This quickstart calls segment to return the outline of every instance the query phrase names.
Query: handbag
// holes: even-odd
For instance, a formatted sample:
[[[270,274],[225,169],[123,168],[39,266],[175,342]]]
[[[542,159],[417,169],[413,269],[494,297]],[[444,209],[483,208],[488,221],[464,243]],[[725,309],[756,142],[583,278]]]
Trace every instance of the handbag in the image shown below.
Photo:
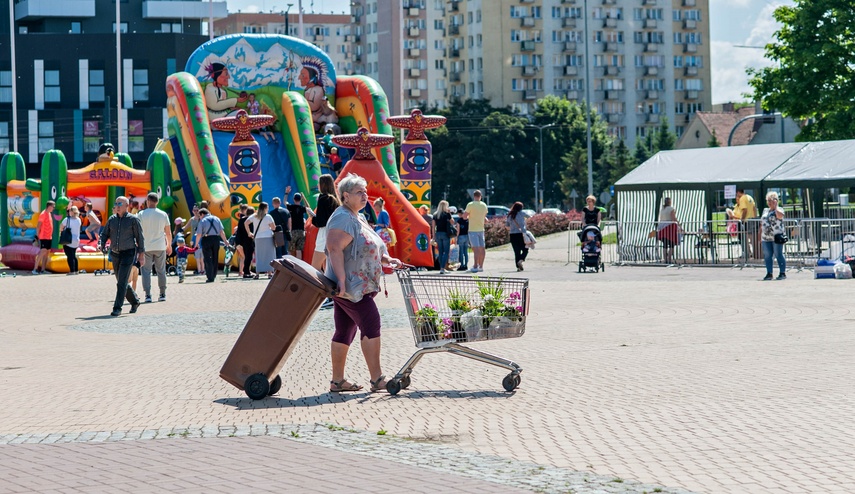
[[[778,233],[774,235],[774,243],[777,244],[785,244],[787,243],[789,239],[786,233]]]
[[[285,232],[281,230],[275,230],[273,236],[273,238],[275,247],[283,247],[286,245]]]
[[[524,241],[526,246],[530,248],[533,248],[537,241],[535,237],[530,231],[526,230],[523,233]]]
[[[71,244],[73,240],[72,233],[70,226],[70,223],[67,218],[65,223],[66,227],[61,231],[59,238],[59,245],[67,245]]]

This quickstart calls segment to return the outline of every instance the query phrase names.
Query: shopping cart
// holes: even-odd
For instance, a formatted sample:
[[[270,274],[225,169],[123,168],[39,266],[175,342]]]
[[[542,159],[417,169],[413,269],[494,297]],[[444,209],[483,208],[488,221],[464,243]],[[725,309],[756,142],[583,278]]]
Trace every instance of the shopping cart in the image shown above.
[[[388,381],[387,390],[392,396],[409,387],[411,372],[423,356],[432,353],[446,352],[500,367],[511,371],[502,381],[503,388],[510,393],[520,385],[522,368],[512,361],[467,347],[460,343],[521,337],[524,333],[526,316],[528,312],[529,294],[527,279],[441,275],[423,275],[409,270],[398,270],[397,274],[402,290],[417,350],[395,376]]]

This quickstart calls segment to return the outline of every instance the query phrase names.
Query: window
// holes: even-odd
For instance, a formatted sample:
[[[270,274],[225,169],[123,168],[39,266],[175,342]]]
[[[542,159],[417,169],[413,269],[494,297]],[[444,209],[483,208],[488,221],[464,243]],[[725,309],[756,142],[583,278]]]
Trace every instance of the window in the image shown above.
[[[539,6],[532,6],[532,17],[537,19],[541,18],[541,7]]]
[[[104,70],[89,70],[89,102],[105,102]]]
[[[683,57],[678,55],[679,56],[674,56],[674,67],[678,68],[683,67]]]
[[[58,70],[44,70],[44,101],[47,103],[56,103],[60,102],[60,76]]]
[[[82,29],[81,22],[71,22],[71,24],[70,33],[74,34],[78,34],[82,32]]]
[[[55,148],[54,143],[54,123],[49,121],[38,121],[38,153],[43,154]]]
[[[525,6],[510,6],[510,17],[513,18],[527,17],[528,13],[528,8]]]
[[[121,33],[127,33],[128,31],[128,25],[126,22],[122,22],[121,25]],[[116,33],[116,25],[114,21],[112,24],[112,33]]]
[[[148,74],[148,69],[133,69],[133,97],[134,101],[148,101],[149,97]]]
[[[5,154],[10,151],[9,122],[0,122],[0,154]]]
[[[12,71],[0,71],[0,103],[12,103]]]

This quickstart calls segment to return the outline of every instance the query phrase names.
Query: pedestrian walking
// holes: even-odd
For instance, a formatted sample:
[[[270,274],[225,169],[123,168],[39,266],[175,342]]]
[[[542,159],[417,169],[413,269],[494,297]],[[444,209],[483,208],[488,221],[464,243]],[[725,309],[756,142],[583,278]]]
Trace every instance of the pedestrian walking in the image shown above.
[[[340,203],[335,191],[335,184],[332,176],[328,174],[324,174],[319,179],[319,194],[315,211],[311,213],[313,217],[312,222],[314,226],[318,227],[318,232],[316,238],[314,251],[311,264],[317,269],[323,271],[326,258],[325,252],[327,232],[327,222],[335,210],[339,207]],[[331,302],[327,301],[322,308],[326,308],[331,307]]]
[[[445,269],[448,262],[450,251],[450,243],[454,226],[454,221],[449,210],[448,202],[445,200],[441,200],[433,216],[435,227],[435,239],[438,250],[438,258],[440,270],[440,274],[445,274]]]
[[[199,208],[200,218],[196,234],[202,249],[204,259],[206,278],[206,283],[211,283],[215,281],[218,269],[218,261],[220,246],[220,238],[226,244],[228,240],[224,231],[222,223],[219,218],[211,214],[207,208]]]
[[[140,299],[129,283],[129,277],[135,261],[141,265],[145,265],[145,244],[140,221],[137,217],[129,213],[129,201],[127,197],[119,196],[116,200],[114,206],[115,213],[108,219],[101,235],[100,250],[107,254],[107,242],[110,242],[110,256],[117,282],[116,287],[116,293],[111,316],[118,317],[122,311],[123,299],[127,300],[131,305],[130,313],[136,313],[140,303]]]
[[[469,272],[479,272],[483,271],[483,264],[485,260],[486,252],[486,246],[484,233],[485,229],[485,222],[488,211],[487,205],[482,201],[482,194],[480,190],[476,190],[473,194],[473,201],[469,202],[465,209],[470,222],[469,227],[469,241],[473,251],[473,266]]]
[[[191,244],[198,249],[194,252],[194,256],[196,263],[196,274],[201,275],[205,275],[204,257],[204,253],[201,247],[201,238],[198,234],[198,225],[201,220],[200,205],[194,205],[192,210],[193,216],[190,220]]]
[[[176,269],[179,279],[179,283],[183,283],[185,278],[185,274],[187,266],[189,254],[193,253],[198,249],[196,248],[186,246],[185,238],[182,235],[176,238]]]
[[[55,208],[55,202],[49,199],[46,204],[45,208],[39,215],[36,228],[36,233],[39,246],[39,250],[35,259],[35,265],[32,274],[37,275],[44,273],[48,261],[50,256],[50,250],[52,246],[54,227],[53,223],[54,219],[53,212]]]
[[[514,254],[515,265],[518,271],[524,271],[524,264],[530,249],[526,245],[524,235],[526,231],[526,219],[528,215],[522,211],[524,206],[520,201],[514,203],[505,220],[508,227],[509,227],[510,241]]]
[[[286,205],[291,215],[292,226],[291,229],[292,238],[289,246],[291,251],[291,255],[301,259],[303,258],[303,251],[305,244],[305,221],[307,210],[302,201],[302,195],[296,192],[293,197],[294,203]],[[287,201],[287,194],[290,194],[290,185],[286,189],[286,203]]]
[[[273,269],[270,265],[275,258],[275,248],[273,238],[276,225],[272,217],[268,212],[268,204],[265,202],[261,202],[256,213],[247,219],[247,224],[252,225],[252,233],[249,235],[254,239],[255,245],[256,267],[256,278],[262,273],[267,273],[271,278]]]
[[[151,192],[146,197],[146,209],[139,213],[138,217],[142,226],[146,247],[146,262],[141,267],[143,289],[145,293],[145,303],[152,303],[151,286],[151,279],[152,269],[156,270],[159,292],[158,301],[163,303],[166,299],[167,278],[166,271],[166,258],[172,254],[172,234],[168,215],[156,207],[159,200],[157,193]]]
[[[277,259],[285,256],[289,251],[289,243],[291,236],[290,232],[292,224],[291,215],[287,208],[281,206],[281,201],[279,197],[274,197],[271,202],[272,207],[269,213],[275,224],[275,232],[282,232],[284,243],[281,245],[275,245],[275,256]]]
[[[79,273],[78,264],[78,260],[76,253],[80,243],[81,229],[82,224],[79,215],[79,210],[76,205],[68,207],[68,215],[63,221],[60,226],[60,230],[69,229],[71,234],[71,242],[62,246],[67,259],[67,263],[69,268],[69,275],[76,275]]]

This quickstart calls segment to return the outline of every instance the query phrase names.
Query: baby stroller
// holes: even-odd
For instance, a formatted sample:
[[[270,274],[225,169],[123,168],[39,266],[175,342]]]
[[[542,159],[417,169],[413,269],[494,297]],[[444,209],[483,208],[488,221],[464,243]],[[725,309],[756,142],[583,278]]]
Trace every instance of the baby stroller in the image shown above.
[[[582,251],[582,258],[579,262],[578,273],[593,271],[595,272],[604,271],[605,266],[601,259],[601,251],[602,237],[600,229],[597,225],[590,224],[585,226],[580,235],[582,242],[581,253]]]

